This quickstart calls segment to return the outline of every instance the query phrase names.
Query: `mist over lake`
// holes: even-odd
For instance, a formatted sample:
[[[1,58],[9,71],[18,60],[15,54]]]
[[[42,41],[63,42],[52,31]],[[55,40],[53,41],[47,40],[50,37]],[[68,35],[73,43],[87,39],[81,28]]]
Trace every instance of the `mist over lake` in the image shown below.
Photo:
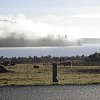
[[[33,56],[31,57],[36,56],[45,56],[49,55],[54,56],[60,56],[58,57],[63,56],[73,56],[80,55],[80,56],[84,54],[86,56],[87,56],[95,52],[100,52],[100,44],[85,44],[81,46],[67,46],[61,47],[63,46],[59,47],[9,47],[5,48],[7,47],[3,48],[5,47],[0,48],[0,56],[9,57],[26,57]]]

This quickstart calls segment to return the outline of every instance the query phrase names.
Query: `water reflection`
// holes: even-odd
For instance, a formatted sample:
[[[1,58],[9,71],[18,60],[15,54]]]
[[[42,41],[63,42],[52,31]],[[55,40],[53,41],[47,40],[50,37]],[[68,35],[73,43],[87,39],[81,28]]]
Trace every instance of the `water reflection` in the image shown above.
[[[0,100],[100,100],[100,85],[75,85],[77,86],[73,85],[67,85],[65,86],[37,86],[21,87],[1,87],[0,90]]]

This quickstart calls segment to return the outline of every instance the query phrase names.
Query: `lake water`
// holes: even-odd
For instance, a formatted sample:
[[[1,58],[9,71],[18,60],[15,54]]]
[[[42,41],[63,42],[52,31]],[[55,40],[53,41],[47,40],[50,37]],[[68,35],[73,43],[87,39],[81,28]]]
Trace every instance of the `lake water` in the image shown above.
[[[19,87],[0,87],[0,100],[100,100],[100,85],[67,85],[65,86],[35,86]]]
[[[93,45],[88,44],[86,45],[78,46],[74,46],[60,47],[18,47],[4,48],[0,48],[0,56],[11,57],[20,57],[18,56],[23,57],[33,56],[31,57],[36,56],[46,56],[50,54],[50,55],[55,56],[70,56],[83,55],[81,54],[87,55],[91,54],[95,52],[100,52],[100,44],[91,44]]]

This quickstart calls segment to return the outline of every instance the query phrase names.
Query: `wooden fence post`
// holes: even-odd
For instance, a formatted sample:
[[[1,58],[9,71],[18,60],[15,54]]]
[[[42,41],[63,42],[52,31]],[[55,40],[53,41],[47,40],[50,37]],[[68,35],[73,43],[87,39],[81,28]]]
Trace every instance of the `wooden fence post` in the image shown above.
[[[57,63],[53,63],[53,82],[58,82],[57,75]]]

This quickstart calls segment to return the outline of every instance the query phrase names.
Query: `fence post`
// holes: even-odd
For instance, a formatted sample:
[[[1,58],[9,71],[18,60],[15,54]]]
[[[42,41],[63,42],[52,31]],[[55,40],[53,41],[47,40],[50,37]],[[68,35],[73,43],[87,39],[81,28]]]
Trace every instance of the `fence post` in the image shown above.
[[[57,63],[53,63],[53,82],[58,82],[57,75]]]

